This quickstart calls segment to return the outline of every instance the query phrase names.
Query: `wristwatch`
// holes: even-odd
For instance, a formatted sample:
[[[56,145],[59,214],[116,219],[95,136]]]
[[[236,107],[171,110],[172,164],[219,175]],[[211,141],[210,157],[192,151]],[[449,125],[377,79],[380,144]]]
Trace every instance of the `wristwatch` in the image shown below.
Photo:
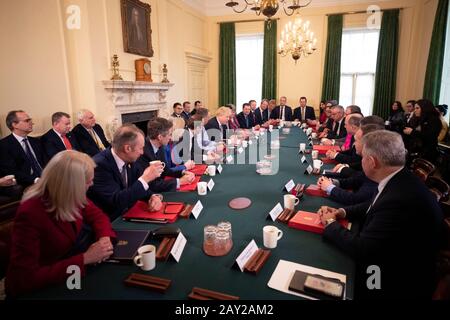
[[[330,218],[326,220],[326,226],[328,226],[332,223],[336,221],[336,219]]]

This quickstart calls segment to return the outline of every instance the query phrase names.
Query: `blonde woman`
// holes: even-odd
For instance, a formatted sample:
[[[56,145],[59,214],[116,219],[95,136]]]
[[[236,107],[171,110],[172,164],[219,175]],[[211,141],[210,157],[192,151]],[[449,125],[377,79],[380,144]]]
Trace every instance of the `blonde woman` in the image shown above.
[[[39,181],[25,192],[14,222],[10,262],[6,278],[6,294],[12,297],[48,286],[66,281],[69,266],[77,266],[83,276],[85,273],[85,265],[102,262],[113,253],[113,246],[110,238],[115,236],[108,217],[86,197],[86,192],[93,180],[95,163],[88,155],[75,151],[64,151],[55,155],[45,168]],[[89,234],[96,235],[91,243],[85,240]],[[93,232],[88,232],[89,226]]]

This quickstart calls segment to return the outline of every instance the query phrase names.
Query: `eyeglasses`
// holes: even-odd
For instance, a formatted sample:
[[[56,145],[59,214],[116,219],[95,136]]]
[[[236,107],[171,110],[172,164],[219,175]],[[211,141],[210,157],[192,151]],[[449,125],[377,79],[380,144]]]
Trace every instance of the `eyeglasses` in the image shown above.
[[[26,119],[19,120],[16,122],[22,122],[20,121],[27,122],[28,123],[32,121],[32,118],[28,118]]]

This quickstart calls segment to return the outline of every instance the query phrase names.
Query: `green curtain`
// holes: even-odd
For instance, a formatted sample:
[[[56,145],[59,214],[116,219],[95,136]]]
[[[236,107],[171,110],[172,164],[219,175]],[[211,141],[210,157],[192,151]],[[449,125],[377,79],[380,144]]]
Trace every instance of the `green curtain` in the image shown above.
[[[324,75],[322,91],[322,100],[328,101],[329,100],[339,100],[341,71],[341,49],[342,41],[343,19],[343,14],[338,15],[330,15],[328,18],[328,31],[326,53],[325,60]]]
[[[399,9],[384,11],[383,13],[379,41],[375,82],[375,90],[374,97],[373,114],[382,117],[383,119],[387,119],[389,115],[391,106],[395,99],[396,89],[397,68],[398,56],[399,32]]]
[[[262,95],[262,99],[276,99],[277,79],[277,20],[270,21],[266,21],[264,27],[264,47],[263,60]]]
[[[449,5],[449,0],[439,0],[439,2],[435,18],[433,31],[429,53],[423,93],[423,97],[432,101],[435,105],[439,104],[443,66],[445,50],[445,45],[447,24]]]
[[[235,30],[235,23],[220,23],[220,42],[219,53],[220,57],[219,66],[219,106],[223,106],[231,103],[236,105],[236,53]]]

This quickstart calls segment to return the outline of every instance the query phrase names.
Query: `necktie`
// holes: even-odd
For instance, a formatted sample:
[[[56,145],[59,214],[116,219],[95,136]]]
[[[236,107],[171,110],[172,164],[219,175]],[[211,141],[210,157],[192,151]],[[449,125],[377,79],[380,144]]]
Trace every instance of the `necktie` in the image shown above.
[[[124,164],[122,168],[121,174],[122,180],[126,188],[127,186],[128,188],[128,184],[127,169],[127,164]]]
[[[66,135],[61,135],[61,136],[63,140],[63,142],[67,150],[72,150],[72,146],[69,140]]]
[[[283,117],[284,107],[280,107],[280,119],[283,120]]]
[[[249,128],[249,121],[248,116],[245,116],[246,124],[246,128]]]
[[[28,158],[30,162],[32,171],[34,171],[31,173],[37,175],[35,176],[40,176],[42,172],[42,168],[40,165],[32,152],[27,138],[25,138],[21,141],[23,141],[25,146],[25,151]]]
[[[94,141],[99,149],[99,150],[103,150],[105,149],[103,143],[97,139],[97,136],[94,130],[92,129],[89,130],[89,131]]]
[[[305,109],[303,106],[302,111],[302,119],[300,120],[305,121],[306,121]]]

